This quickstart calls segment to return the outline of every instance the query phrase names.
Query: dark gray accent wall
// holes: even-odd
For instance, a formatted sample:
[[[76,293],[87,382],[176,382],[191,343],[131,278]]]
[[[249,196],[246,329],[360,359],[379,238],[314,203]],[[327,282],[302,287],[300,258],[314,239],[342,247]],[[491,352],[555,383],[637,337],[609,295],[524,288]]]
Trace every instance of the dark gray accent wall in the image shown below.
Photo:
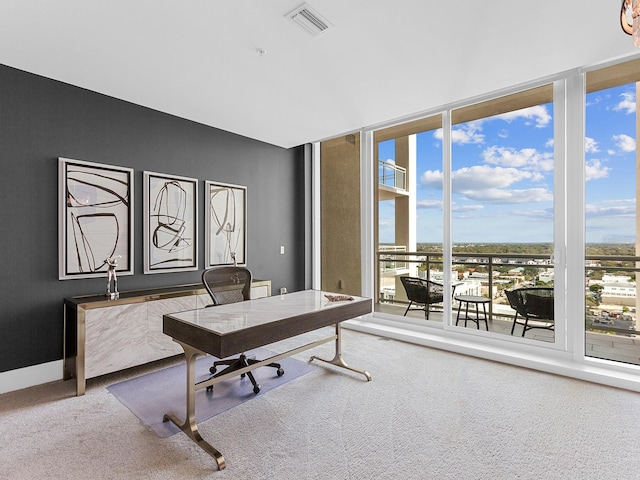
[[[134,193],[135,275],[118,277],[120,291],[200,282],[201,271],[204,267],[204,179],[248,186],[248,248],[247,263],[255,278],[271,280],[274,294],[283,286],[291,291],[304,289],[309,281],[305,268],[309,253],[305,245],[309,229],[310,156],[304,147],[285,149],[166,114],[63,83],[0,65],[0,224],[2,228],[0,278],[0,372],[62,359],[63,297],[104,292],[107,278],[58,280],[58,157],[134,168]],[[199,271],[143,275],[142,178],[144,170],[199,178]],[[285,255],[280,254],[280,245],[285,245]]]

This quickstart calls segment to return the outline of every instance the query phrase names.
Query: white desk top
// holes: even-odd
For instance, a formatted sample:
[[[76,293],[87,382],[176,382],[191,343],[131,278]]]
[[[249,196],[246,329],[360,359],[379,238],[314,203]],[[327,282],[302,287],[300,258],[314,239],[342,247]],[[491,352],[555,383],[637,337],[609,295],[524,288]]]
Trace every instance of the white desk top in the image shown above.
[[[287,294],[263,298],[241,302],[169,314],[168,316],[181,321],[199,326],[221,335],[277,321],[283,319],[321,310],[326,310],[367,299],[362,297],[352,296],[353,300],[331,301],[324,295],[340,295],[334,293],[315,290],[306,290]]]

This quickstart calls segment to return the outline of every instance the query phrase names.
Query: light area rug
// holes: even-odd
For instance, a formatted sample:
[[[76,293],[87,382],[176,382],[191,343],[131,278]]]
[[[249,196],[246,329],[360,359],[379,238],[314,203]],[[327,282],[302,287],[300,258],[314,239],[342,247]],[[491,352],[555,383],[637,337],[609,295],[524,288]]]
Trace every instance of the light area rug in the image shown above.
[[[122,403],[161,438],[168,438],[181,430],[171,422],[163,422],[164,414],[170,412],[175,414],[181,419],[185,419],[186,407],[186,363],[178,365],[130,379],[107,387],[108,391]],[[284,358],[279,362],[285,373],[279,378],[274,367],[262,367],[252,371],[261,389],[257,396],[253,391],[252,385],[248,377],[235,376],[214,385],[213,392],[206,392],[204,388],[196,391],[195,406],[197,423],[204,422],[212,417],[250,400],[312,371],[315,367],[308,363],[291,358]],[[196,359],[196,382],[210,378],[209,368],[217,358],[209,356]],[[258,359],[265,359],[276,355],[265,349],[257,349],[246,353]]]

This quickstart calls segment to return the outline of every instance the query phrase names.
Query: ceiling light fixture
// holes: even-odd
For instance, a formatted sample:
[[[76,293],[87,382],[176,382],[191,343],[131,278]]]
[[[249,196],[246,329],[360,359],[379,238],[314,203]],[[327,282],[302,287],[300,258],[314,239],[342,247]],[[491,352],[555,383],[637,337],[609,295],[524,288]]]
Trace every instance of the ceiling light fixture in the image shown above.
[[[620,20],[621,26],[624,32],[632,36],[635,47],[640,47],[640,0],[622,0],[620,15]]]

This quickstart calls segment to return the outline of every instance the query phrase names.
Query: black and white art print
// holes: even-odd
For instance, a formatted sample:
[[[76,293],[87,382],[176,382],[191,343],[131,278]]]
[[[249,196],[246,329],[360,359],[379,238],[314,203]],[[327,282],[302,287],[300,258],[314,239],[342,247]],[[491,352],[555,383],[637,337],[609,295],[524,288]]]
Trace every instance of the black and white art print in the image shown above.
[[[194,270],[198,269],[197,248],[197,220],[198,210],[197,206],[198,180],[190,178],[145,171],[143,176],[144,196],[144,274]]]
[[[206,225],[206,267],[225,265],[246,265],[247,243],[247,188],[243,186],[206,181],[205,185]]]
[[[59,192],[59,280],[105,276],[108,269],[107,259],[117,262],[116,270],[119,275],[133,275],[133,169],[58,157]]]

